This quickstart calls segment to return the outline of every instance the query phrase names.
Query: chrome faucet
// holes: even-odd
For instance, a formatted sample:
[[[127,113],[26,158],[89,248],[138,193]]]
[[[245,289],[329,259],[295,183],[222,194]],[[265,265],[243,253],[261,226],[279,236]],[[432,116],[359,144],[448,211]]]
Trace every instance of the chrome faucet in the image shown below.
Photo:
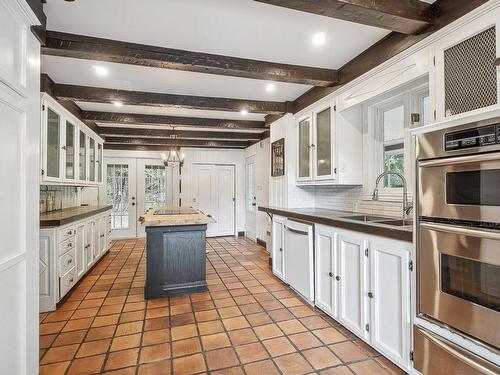
[[[376,180],[376,185],[373,191],[372,200],[377,201],[379,200],[378,191],[378,185],[381,179],[386,176],[390,175],[394,175],[400,178],[403,184],[403,219],[408,215],[409,215],[413,208],[413,205],[408,201],[407,184],[406,178],[401,174],[397,172],[389,171],[385,171],[378,176]]]

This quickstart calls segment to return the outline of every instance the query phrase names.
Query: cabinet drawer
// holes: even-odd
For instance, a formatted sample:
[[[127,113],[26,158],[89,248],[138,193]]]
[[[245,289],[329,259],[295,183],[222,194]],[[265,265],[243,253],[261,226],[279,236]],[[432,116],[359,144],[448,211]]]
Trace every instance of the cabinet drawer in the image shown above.
[[[64,254],[70,250],[74,248],[75,244],[75,237],[70,237],[70,238],[66,240],[66,241],[59,244],[58,254],[60,256]]]
[[[74,267],[68,271],[65,275],[59,278],[60,282],[60,299],[62,299],[67,293],[75,284],[77,280],[77,272],[76,267]]]
[[[68,251],[63,255],[59,257],[59,275],[64,275],[72,268],[76,265],[76,249],[73,247],[72,249]]]
[[[71,227],[66,227],[66,228],[58,230],[58,239],[59,243],[61,243],[67,240],[72,237],[74,237],[76,232],[75,228]]]

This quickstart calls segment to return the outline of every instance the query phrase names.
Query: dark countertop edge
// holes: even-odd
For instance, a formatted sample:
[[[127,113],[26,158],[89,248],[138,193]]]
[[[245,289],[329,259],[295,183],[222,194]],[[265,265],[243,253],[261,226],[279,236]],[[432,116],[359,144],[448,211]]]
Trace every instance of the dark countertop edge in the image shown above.
[[[83,213],[79,214],[60,220],[55,219],[51,220],[44,220],[40,219],[40,228],[43,229],[52,228],[65,225],[74,222],[78,221],[85,218],[90,217],[95,215],[112,209],[111,204],[106,206],[102,207]]]
[[[325,217],[291,211],[285,208],[275,208],[258,206],[258,211],[279,215],[306,221],[316,224],[321,224],[351,230],[362,232],[368,234],[375,235],[407,242],[413,242],[413,232],[411,231],[385,225],[373,225],[369,223],[352,221],[344,219],[329,218]],[[300,210],[300,208],[292,210]]]

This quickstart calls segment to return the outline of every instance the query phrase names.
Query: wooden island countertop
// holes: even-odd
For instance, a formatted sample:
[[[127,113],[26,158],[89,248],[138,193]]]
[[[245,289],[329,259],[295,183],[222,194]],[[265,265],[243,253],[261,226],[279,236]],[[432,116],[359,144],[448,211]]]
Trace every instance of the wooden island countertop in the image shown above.
[[[166,207],[162,208],[152,208],[139,218],[139,222],[146,227],[178,226],[211,224],[217,222],[210,216],[206,215],[202,212],[189,207]]]

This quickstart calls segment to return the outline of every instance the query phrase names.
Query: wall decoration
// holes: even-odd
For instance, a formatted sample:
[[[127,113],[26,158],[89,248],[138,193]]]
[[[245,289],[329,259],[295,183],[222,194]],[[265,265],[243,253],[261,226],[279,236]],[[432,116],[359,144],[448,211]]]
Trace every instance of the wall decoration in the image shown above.
[[[271,176],[274,177],[283,176],[285,173],[285,139],[281,138],[271,144]]]

